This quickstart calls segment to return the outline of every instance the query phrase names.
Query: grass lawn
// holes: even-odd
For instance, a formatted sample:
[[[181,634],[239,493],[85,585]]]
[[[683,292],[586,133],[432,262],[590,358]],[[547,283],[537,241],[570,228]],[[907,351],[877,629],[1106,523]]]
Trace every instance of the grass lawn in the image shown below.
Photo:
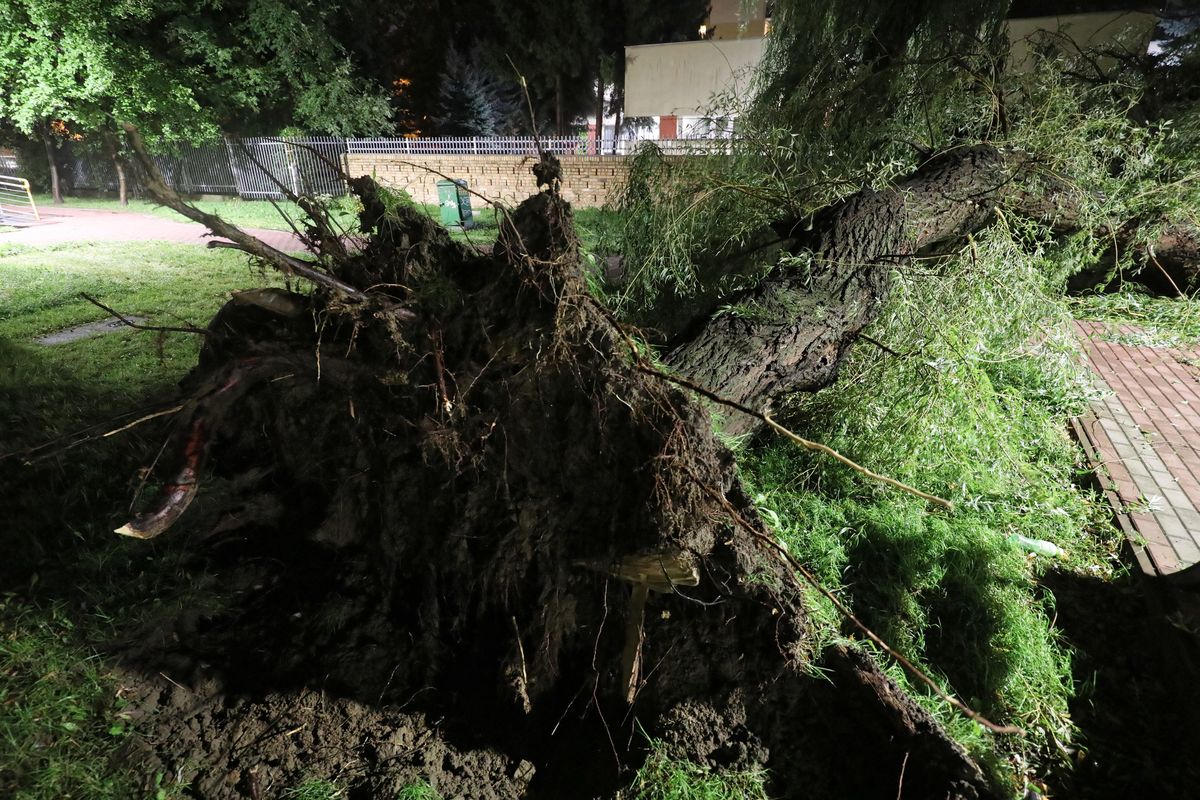
[[[273,204],[268,201],[229,199],[195,201],[194,205],[208,213],[213,213],[238,226],[276,230],[291,230],[291,226],[281,215],[281,211],[293,220],[303,220],[303,212],[291,202],[284,201]],[[131,199],[128,206],[123,207],[113,198],[67,197],[65,207],[129,213],[149,214],[181,222],[190,221],[176,212],[145,199]],[[476,202],[473,212],[475,227],[469,230],[451,229],[452,239],[469,244],[484,245],[493,243],[500,231],[495,209],[481,206]],[[604,229],[614,218],[614,214],[598,209],[578,209],[575,213],[578,231],[586,248],[598,246]],[[331,203],[334,219],[346,228],[353,228],[356,223],[354,203],[348,198],[338,198]],[[440,220],[438,206],[430,204],[417,206],[432,219]],[[34,198],[39,208],[53,208],[50,196],[38,194]]]
[[[174,797],[165,776],[134,775],[115,767],[112,758],[128,736],[116,677],[93,648],[111,634],[110,620],[122,618],[121,588],[113,583],[136,552],[111,534],[112,517],[123,513],[138,466],[148,444],[135,429],[131,436],[105,439],[29,469],[10,459],[0,461],[6,523],[0,526],[0,578],[7,591],[0,599],[0,797],[119,799],[141,796]],[[27,446],[173,392],[175,383],[195,362],[198,346],[196,335],[123,330],[52,347],[33,344],[34,336],[109,316],[78,296],[84,291],[124,313],[140,315],[163,325],[205,324],[232,290],[262,285],[264,278],[241,254],[168,243],[107,243],[39,248],[0,245],[0,454]]]
[[[213,213],[238,226],[278,230],[291,230],[280,212],[295,220],[303,219],[303,212],[291,202],[283,201],[273,204],[268,201],[256,201],[227,198],[229,199],[193,201],[193,205],[208,213]],[[64,205],[69,208],[92,209],[117,212],[149,214],[181,222],[191,221],[170,209],[145,199],[131,198],[128,205],[123,207],[117,199],[104,197],[66,197]],[[338,221],[347,224],[353,223],[353,215],[349,206],[335,208],[335,215]],[[54,210],[50,195],[34,195],[35,202],[40,209]]]
[[[0,385],[11,392],[35,384],[46,388],[17,406],[0,399],[0,417],[9,431],[17,416],[26,425],[55,427],[55,417],[82,418],[98,409],[76,408],[75,388],[86,385],[88,396],[104,395],[120,402],[144,398],[147,393],[172,384],[195,362],[199,338],[191,334],[126,330],[46,348],[32,343],[32,337],[111,316],[79,296],[84,292],[124,314],[147,317],[151,325],[203,327],[232,291],[264,284],[265,275],[240,253],[181,244],[147,242],[131,243],[66,244],[47,247],[0,246],[0,349],[4,354]]]

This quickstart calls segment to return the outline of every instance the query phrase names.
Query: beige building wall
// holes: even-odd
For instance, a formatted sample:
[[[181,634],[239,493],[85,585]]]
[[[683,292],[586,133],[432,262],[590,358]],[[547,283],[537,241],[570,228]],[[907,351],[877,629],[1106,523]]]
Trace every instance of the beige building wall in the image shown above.
[[[539,190],[531,170],[536,158],[529,156],[460,155],[350,154],[346,157],[350,176],[369,175],[384,185],[405,190],[418,202],[437,205],[438,201],[436,183],[444,177],[466,180],[470,189],[490,199],[514,206]],[[627,156],[582,156],[560,155],[563,175],[562,192],[565,199],[576,207],[589,208],[603,206],[626,181],[629,169]],[[472,196],[472,206],[479,209],[483,202],[481,198]]]
[[[706,41],[646,45],[626,47],[626,84],[625,115],[630,116],[699,116],[707,112],[714,95],[731,89],[741,94],[748,91],[753,71],[762,59],[766,41],[762,36],[734,38],[739,18],[740,0],[714,0],[709,23],[715,26],[715,39]],[[1153,14],[1140,12],[1104,13],[1053,16],[1010,20],[1006,24],[1012,48],[1009,69],[1020,69],[1030,56],[1030,37],[1038,31],[1061,31],[1083,46],[1094,46],[1128,36],[1133,48],[1146,49],[1158,18]],[[730,32],[730,38],[723,38],[723,31]]]
[[[753,71],[763,57],[765,41],[762,37],[740,39],[716,40],[626,47],[625,116],[656,116],[663,115],[696,116],[706,113],[715,94],[731,90],[742,95],[748,91]]]
[[[1158,19],[1155,14],[1141,12],[1101,13],[1080,14],[1014,19],[1006,21],[1007,34],[1012,48],[1007,68],[1017,71],[1028,68],[1031,51],[1031,38],[1040,31],[1058,32],[1069,38],[1063,40],[1066,47],[1072,50],[1071,41],[1083,48],[1100,46],[1121,39],[1126,40],[1130,48],[1145,53]]]
[[[706,23],[706,34],[716,40],[738,39],[749,37],[760,37],[766,34],[766,26],[765,12],[766,0],[755,0],[743,13],[743,0],[712,0],[708,19]]]

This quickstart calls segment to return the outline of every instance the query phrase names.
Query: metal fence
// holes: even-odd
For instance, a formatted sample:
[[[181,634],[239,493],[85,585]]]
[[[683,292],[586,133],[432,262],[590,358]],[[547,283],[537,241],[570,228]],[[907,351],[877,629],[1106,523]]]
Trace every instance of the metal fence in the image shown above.
[[[178,191],[191,194],[231,194],[240,192],[241,184],[235,178],[235,174],[222,144],[216,143],[187,149],[176,154],[156,156],[154,160],[167,183]]]
[[[192,194],[237,194],[238,188],[222,145],[217,144],[184,149],[175,154],[154,156],[154,161],[167,183],[181,193]],[[116,192],[120,185],[113,160],[102,155],[84,152],[75,154],[71,167],[70,183],[74,188]],[[127,170],[128,188],[133,195],[140,193],[136,170]]]
[[[538,155],[538,142],[532,137],[433,137],[429,138],[372,138],[347,140],[347,151],[352,154],[375,153],[424,155]],[[542,138],[539,143],[544,151],[560,155],[596,153],[596,143],[585,138],[573,137]],[[602,140],[600,153],[612,153],[612,140]]]
[[[225,141],[227,157],[237,184],[237,193],[247,199],[279,198],[284,196],[283,187],[295,195],[313,195],[342,196],[347,190],[343,177],[348,140],[332,137],[311,137],[303,139],[259,138]]]
[[[532,137],[431,137],[427,138],[366,138],[346,140],[347,153],[354,154],[465,155],[537,155],[539,142]],[[542,138],[539,143],[543,151],[559,155],[627,155],[643,144],[653,144],[666,152],[679,153],[706,152],[724,152],[731,146],[732,140],[725,138],[646,140],[624,138],[616,139],[606,138],[597,142],[582,135],[575,137],[558,137]]]
[[[330,137],[312,137],[301,139],[262,138],[234,139],[183,149],[173,154],[155,156],[154,161],[169,186],[184,194],[228,194],[250,199],[282,199],[288,191],[295,194],[340,196],[347,192],[342,176],[347,140]],[[75,155],[71,171],[72,185],[78,189],[117,191],[118,179],[112,160],[98,153],[83,152]],[[136,176],[129,175],[130,192],[138,192]]]
[[[170,186],[185,194],[234,194],[247,199],[281,199],[289,192],[299,195],[342,196],[348,191],[343,178],[347,154],[466,155],[507,155],[536,156],[539,143],[532,137],[341,138],[333,137],[282,138],[260,137],[223,141],[185,149],[174,154],[155,156],[155,162]],[[731,139],[683,139],[667,140],[603,139],[598,142],[583,136],[540,139],[541,150],[560,155],[626,155],[648,142],[671,154],[709,154],[727,152],[732,145]],[[72,185],[78,189],[117,191],[119,181],[112,161],[99,153],[77,152],[71,170]],[[130,175],[129,190],[138,193],[137,177]],[[0,159],[0,175],[6,165]]]

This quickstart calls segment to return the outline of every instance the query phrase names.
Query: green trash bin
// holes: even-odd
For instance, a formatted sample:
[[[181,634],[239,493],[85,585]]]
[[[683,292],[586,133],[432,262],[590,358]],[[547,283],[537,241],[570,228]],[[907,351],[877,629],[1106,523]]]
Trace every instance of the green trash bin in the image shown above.
[[[437,185],[441,223],[448,227],[460,227],[466,229],[474,227],[470,198],[467,188],[467,182],[463,180],[438,180]]]

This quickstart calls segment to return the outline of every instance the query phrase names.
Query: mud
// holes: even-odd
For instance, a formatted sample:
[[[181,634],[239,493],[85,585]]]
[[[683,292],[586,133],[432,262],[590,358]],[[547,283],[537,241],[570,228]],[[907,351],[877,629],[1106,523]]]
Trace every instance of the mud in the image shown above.
[[[130,695],[129,719],[152,730],[150,738],[130,746],[124,755],[149,775],[167,775],[190,796],[234,799],[278,797],[315,776],[338,783],[350,798],[394,797],[403,787],[423,781],[448,800],[455,798],[493,800],[523,796],[535,771],[531,762],[516,760],[490,749],[459,749],[448,743],[433,722],[421,714],[390,707],[378,708],[310,689],[250,696],[228,695],[217,681],[201,679],[186,685],[164,675],[156,681],[145,682],[130,675],[125,680],[137,687]]]

